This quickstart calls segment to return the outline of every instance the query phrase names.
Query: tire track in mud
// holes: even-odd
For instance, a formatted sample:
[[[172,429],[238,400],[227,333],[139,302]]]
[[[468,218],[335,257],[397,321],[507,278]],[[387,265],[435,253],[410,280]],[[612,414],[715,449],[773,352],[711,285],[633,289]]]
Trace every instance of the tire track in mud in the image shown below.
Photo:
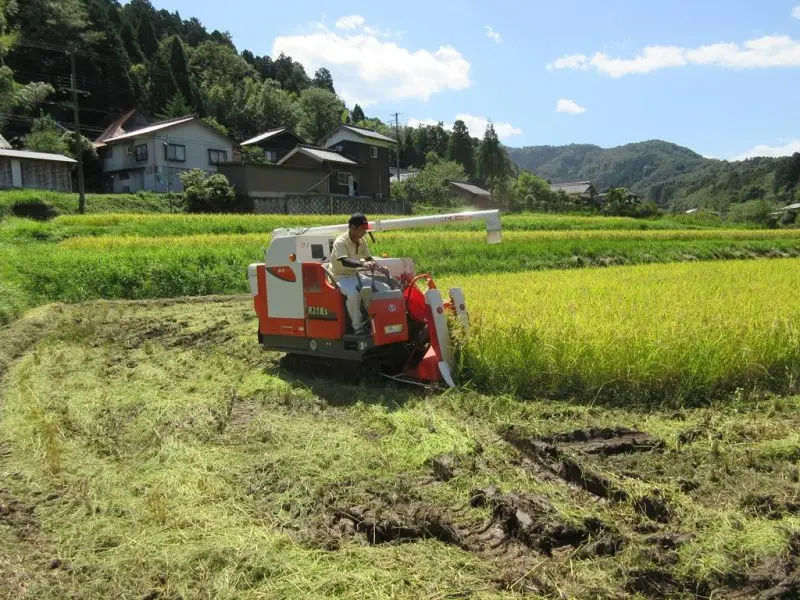
[[[521,430],[512,426],[503,430],[501,434],[506,441],[522,452],[525,457],[565,482],[579,487],[596,497],[620,503],[630,501],[638,512],[653,521],[664,523],[670,522],[672,511],[661,490],[655,489],[649,494],[634,498],[621,486],[582,463],[579,459],[580,454],[608,456],[621,453],[662,451],[664,443],[646,433],[625,428],[609,428],[582,430],[546,437],[531,437]],[[622,480],[627,478],[619,475]]]

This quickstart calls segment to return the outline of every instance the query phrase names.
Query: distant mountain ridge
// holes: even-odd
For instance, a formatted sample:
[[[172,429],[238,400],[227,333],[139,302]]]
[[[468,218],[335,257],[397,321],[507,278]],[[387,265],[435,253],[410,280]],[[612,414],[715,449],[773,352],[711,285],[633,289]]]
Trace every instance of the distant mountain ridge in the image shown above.
[[[650,140],[606,149],[593,144],[572,144],[564,146],[533,146],[508,149],[510,158],[522,169],[527,169],[539,176],[552,181],[591,180],[598,188],[611,187],[625,187],[646,195],[652,185],[666,181],[715,162],[711,159],[707,159],[685,147],[660,140]]]
[[[649,140],[610,148],[589,144],[573,144],[562,146],[530,146],[519,148],[507,148],[510,159],[520,168],[553,182],[591,180],[598,190],[608,187],[624,187],[644,195],[663,207],[680,208],[704,207],[722,210],[730,204],[755,199],[770,199],[777,202],[786,201],[793,195],[795,183],[775,179],[775,172],[794,158],[759,158],[736,162],[731,162],[705,158],[688,148],[661,140]]]

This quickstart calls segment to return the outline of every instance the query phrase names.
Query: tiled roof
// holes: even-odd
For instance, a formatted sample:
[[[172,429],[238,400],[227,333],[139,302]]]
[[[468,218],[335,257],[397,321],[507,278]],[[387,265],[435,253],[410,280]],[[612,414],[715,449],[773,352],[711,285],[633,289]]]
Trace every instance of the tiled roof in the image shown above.
[[[16,158],[20,159],[39,160],[43,160],[55,162],[76,163],[77,161],[69,157],[58,154],[45,153],[10,149],[0,149],[0,157]]]
[[[189,122],[196,118],[193,116],[186,116],[188,117],[183,117],[160,122],[132,131],[104,140],[106,144],[137,137],[149,134]]]
[[[242,146],[252,145],[281,134],[288,130],[284,127],[280,128],[269,130],[257,136],[247,140],[241,143]]]
[[[343,128],[363,137],[371,138],[389,142],[396,143],[395,139],[371,130],[363,128],[350,125],[342,125]]]
[[[323,161],[341,164],[352,165],[357,165],[358,163],[336,152],[330,150],[309,146],[298,146],[278,162],[278,166],[283,164],[294,155],[299,152],[307,155],[319,161]]]
[[[454,181],[449,181],[450,185],[454,186],[475,195],[491,197],[491,192],[473,185],[466,183]]]
[[[554,183],[550,185],[551,191],[557,191],[562,190],[568,194],[583,194],[587,192],[592,184],[590,181],[580,181],[576,182],[572,182]]]

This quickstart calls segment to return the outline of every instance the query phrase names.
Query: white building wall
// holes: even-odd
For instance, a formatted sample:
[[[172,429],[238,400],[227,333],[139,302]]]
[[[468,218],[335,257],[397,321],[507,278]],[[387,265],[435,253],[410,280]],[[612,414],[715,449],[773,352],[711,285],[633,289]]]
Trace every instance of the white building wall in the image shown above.
[[[162,192],[179,192],[183,191],[179,176],[182,171],[193,169],[199,169],[209,172],[216,172],[216,167],[209,162],[209,150],[218,150],[226,152],[228,161],[233,161],[233,141],[194,121],[140,137],[111,144],[111,155],[104,160],[104,172],[111,174],[113,183],[112,188],[115,193],[121,193],[127,186],[132,194],[140,190]],[[185,146],[186,161],[166,160],[164,143]],[[137,162],[135,158],[135,145],[146,144],[148,149],[147,161]],[[125,180],[120,178],[120,170],[127,170],[129,179]],[[129,146],[131,154],[127,154]]]

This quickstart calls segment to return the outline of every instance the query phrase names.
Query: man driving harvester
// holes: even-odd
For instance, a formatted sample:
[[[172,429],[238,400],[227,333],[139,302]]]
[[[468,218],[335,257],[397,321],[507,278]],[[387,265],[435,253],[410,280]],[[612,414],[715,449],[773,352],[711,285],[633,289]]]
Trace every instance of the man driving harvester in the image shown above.
[[[375,280],[373,276],[375,271],[389,275],[388,269],[376,264],[363,237],[368,233],[368,220],[364,214],[358,213],[351,216],[348,222],[348,232],[341,234],[334,242],[331,252],[330,269],[340,288],[342,294],[346,296],[346,306],[352,322],[354,334],[359,335],[368,333],[368,325],[363,321],[361,289],[366,287],[379,291],[389,291],[390,286],[380,281]],[[362,271],[370,271],[369,276]]]

